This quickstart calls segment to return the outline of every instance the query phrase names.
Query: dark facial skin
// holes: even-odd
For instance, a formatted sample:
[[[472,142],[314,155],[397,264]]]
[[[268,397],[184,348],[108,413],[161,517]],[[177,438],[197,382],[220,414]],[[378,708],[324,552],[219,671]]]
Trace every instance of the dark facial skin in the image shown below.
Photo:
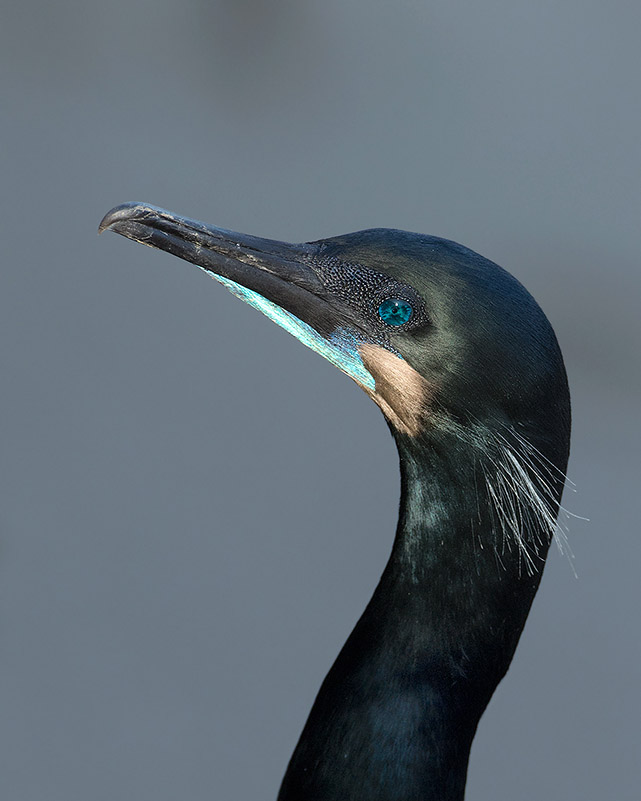
[[[415,370],[438,388],[439,405],[458,419],[496,419],[519,422],[536,431],[541,408],[552,403],[560,415],[569,419],[565,371],[555,335],[547,319],[527,290],[505,270],[470,250],[451,241],[407,232],[376,229],[320,241],[317,258],[339,260],[346,265],[362,265],[412,287],[424,302],[425,317],[420,324],[399,331],[389,330],[389,342]]]

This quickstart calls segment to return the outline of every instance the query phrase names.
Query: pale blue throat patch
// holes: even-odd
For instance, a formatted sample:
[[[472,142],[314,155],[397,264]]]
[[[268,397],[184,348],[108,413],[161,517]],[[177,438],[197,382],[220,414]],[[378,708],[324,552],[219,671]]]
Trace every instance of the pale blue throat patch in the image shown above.
[[[289,312],[255,292],[229,279],[205,271],[209,275],[222,284],[234,295],[258,310],[287,331],[308,347],[315,351],[363,386],[371,390],[375,390],[375,380],[365,366],[358,350],[359,340],[347,329],[337,329],[328,341],[314,329]]]

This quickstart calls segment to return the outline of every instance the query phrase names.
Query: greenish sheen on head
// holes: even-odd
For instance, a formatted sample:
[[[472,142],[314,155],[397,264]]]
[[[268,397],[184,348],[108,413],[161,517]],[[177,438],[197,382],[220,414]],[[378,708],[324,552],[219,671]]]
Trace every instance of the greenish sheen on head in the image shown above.
[[[242,234],[192,220],[144,203],[125,203],[111,210],[100,223],[99,230],[111,230],[130,239],[166,251],[196,265],[355,380],[381,408],[394,432],[411,438],[426,435],[431,445],[450,433],[451,424],[520,425],[533,446],[561,468],[566,464],[570,422],[569,398],[563,362],[552,328],[537,304],[518,281],[492,262],[453,242],[416,233],[385,229],[366,230],[315,242],[294,244]]]
[[[314,329],[289,312],[255,292],[229,279],[208,272],[209,275],[222,284],[234,295],[259,311],[291,334],[308,347],[318,353],[365,388],[374,391],[375,381],[372,375],[365,367],[358,349],[360,342],[353,333],[344,328],[337,328],[329,339],[322,336]]]

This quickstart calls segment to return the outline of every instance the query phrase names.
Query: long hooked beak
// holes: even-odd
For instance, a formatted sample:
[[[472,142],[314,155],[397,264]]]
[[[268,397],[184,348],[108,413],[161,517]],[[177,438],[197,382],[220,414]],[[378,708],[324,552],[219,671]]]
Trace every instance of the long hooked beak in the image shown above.
[[[327,290],[318,278],[311,265],[318,250],[318,244],[293,244],[241,234],[183,217],[147,204],[132,202],[117,206],[106,214],[99,226],[99,233],[110,230],[135,241],[175,255],[200,267],[236,295],[265,314],[309,347],[318,352],[367,389],[373,390],[376,382],[364,365],[358,348],[364,338],[351,309]]]

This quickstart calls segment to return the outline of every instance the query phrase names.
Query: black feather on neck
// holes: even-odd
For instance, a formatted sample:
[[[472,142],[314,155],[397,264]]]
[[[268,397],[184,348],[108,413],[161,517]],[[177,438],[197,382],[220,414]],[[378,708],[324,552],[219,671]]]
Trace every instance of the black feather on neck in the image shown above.
[[[391,556],[373,597],[323,683],[282,784],[278,801],[343,801],[348,798],[371,801],[459,801],[463,798],[470,747],[480,718],[496,686],[507,671],[541,577],[551,533],[523,508],[522,544],[506,541],[488,483],[496,479],[498,454],[491,451],[493,440],[477,433],[465,435],[453,425],[452,430],[415,439],[396,434],[401,466],[401,495],[399,521]],[[563,462],[546,498],[552,516],[556,519],[562,486]],[[529,548],[530,563],[524,558],[523,547]]]

